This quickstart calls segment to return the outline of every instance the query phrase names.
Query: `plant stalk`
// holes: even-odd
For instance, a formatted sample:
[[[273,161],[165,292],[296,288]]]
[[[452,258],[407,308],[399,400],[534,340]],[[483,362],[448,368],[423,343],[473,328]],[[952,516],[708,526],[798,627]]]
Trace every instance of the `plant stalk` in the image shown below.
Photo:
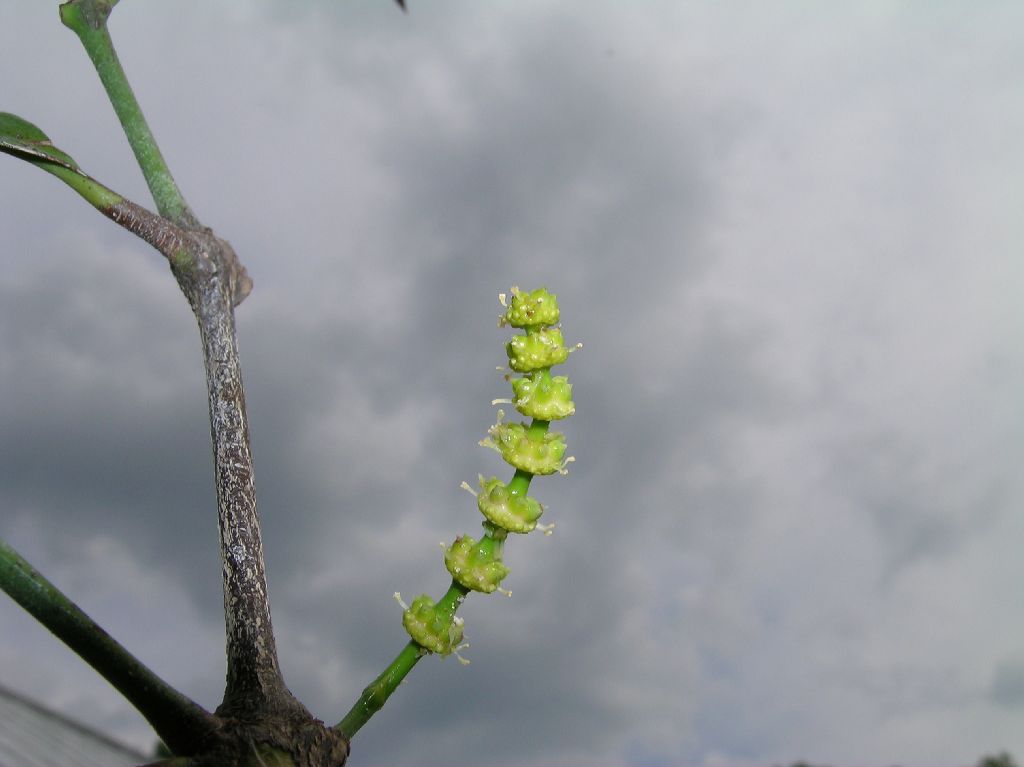
[[[219,726],[216,718],[201,707],[171,687],[132,655],[4,541],[0,540],[0,587],[16,602],[90,665],[135,707],[176,754],[187,755],[197,752],[201,743]]]
[[[194,228],[198,222],[181,193],[165,161],[120,63],[107,27],[107,19],[116,0],[71,0],[60,6],[60,16],[63,23],[77,35],[96,70],[119,120],[161,215],[183,226]]]
[[[364,689],[360,697],[343,719],[335,727],[346,739],[351,740],[354,736],[384,704],[405,677],[426,653],[420,645],[411,639],[380,675]]]

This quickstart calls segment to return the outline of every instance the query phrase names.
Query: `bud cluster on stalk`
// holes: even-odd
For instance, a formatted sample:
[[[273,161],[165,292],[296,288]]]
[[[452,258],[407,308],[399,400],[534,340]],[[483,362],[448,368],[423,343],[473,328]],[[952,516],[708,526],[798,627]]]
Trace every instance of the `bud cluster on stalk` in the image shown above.
[[[484,534],[478,539],[464,534],[445,547],[444,562],[453,579],[450,591],[436,604],[426,593],[415,598],[409,607],[395,594],[403,609],[403,626],[423,652],[446,656],[454,653],[464,663],[457,651],[463,648],[463,620],[454,614],[468,591],[512,593],[500,587],[510,571],[503,561],[503,547],[508,533],[526,534],[536,529],[550,535],[553,526],[538,523],[545,508],[527,492],[533,475],[566,474],[566,465],[575,459],[566,456],[565,435],[548,429],[551,421],[567,418],[575,412],[571,385],[566,376],[551,376],[551,368],[566,361],[572,349],[566,347],[559,324],[560,314],[556,296],[541,288],[526,293],[513,286],[510,301],[504,293],[498,297],[506,309],[498,324],[522,330],[506,343],[509,372],[505,377],[512,387],[512,398],[494,400],[492,404],[508,404],[531,422],[504,422],[505,412],[499,409],[496,422],[480,445],[494,449],[516,472],[507,484],[496,477],[479,476],[477,492],[464,481],[461,485],[476,496],[478,510],[483,516]]]

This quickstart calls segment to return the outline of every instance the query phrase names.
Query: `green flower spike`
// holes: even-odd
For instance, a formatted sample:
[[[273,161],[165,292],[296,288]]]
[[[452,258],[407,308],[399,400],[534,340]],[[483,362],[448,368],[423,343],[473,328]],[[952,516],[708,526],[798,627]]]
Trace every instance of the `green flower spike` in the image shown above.
[[[478,541],[469,536],[459,536],[450,547],[446,547],[445,564],[453,579],[468,589],[485,593],[492,593],[496,590],[510,597],[512,592],[500,588],[499,583],[511,572],[501,559],[503,540],[487,535]]]
[[[481,441],[480,445],[494,449],[500,453],[505,461],[517,469],[533,475],[563,474],[567,473],[566,465],[574,461],[574,457],[563,458],[566,448],[564,435],[558,432],[540,432],[522,423],[503,423],[504,411],[499,409],[497,423],[488,430],[489,437]]]
[[[462,487],[477,497],[478,508],[490,523],[509,532],[522,534],[529,533],[538,526],[537,521],[544,511],[542,505],[529,495],[511,488],[496,477],[486,479],[479,474],[480,494],[476,493],[466,482],[462,482]]]
[[[426,651],[443,656],[455,654],[461,664],[468,665],[469,661],[459,655],[457,651],[470,645],[462,643],[464,620],[447,612],[439,610],[432,599],[424,593],[414,599],[411,607],[404,603],[399,592],[395,592],[393,596],[403,609],[403,624],[410,637]]]
[[[559,309],[556,295],[550,293],[543,287],[524,294],[518,287],[512,286],[511,291],[513,298],[509,306],[506,294],[498,294],[501,305],[507,307],[507,311],[499,320],[499,326],[510,325],[517,328],[525,328],[555,325],[559,320]]]
[[[426,593],[417,597],[409,607],[394,593],[403,609],[402,623],[411,639],[386,669],[366,689],[338,728],[350,739],[383,704],[424,654],[455,655],[463,665],[469,662],[457,654],[463,646],[463,620],[454,614],[470,591],[512,594],[499,586],[510,572],[503,560],[503,545],[509,533],[525,534],[537,529],[549,536],[554,526],[538,523],[545,508],[528,493],[535,475],[564,474],[573,457],[566,457],[565,435],[550,430],[550,422],[571,416],[575,410],[568,377],[551,375],[550,368],[565,361],[571,352],[583,345],[566,348],[559,326],[560,314],[556,296],[543,288],[528,292],[512,287],[510,302],[506,293],[498,296],[506,311],[498,323],[522,330],[506,343],[510,369],[521,376],[505,375],[512,388],[513,398],[493,401],[509,403],[530,423],[503,423],[505,412],[499,409],[497,420],[480,444],[498,452],[516,471],[507,484],[496,477],[479,476],[479,494],[464,481],[461,486],[476,496],[478,508],[484,517],[484,534],[479,540],[464,534],[449,545],[443,544],[445,565],[452,577],[451,586],[436,603]]]

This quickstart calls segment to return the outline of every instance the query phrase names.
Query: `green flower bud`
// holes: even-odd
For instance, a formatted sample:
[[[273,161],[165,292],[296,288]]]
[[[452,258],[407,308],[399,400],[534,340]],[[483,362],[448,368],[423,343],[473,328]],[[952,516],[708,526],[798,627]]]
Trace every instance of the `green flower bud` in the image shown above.
[[[446,549],[445,564],[453,579],[466,588],[485,593],[491,593],[498,589],[500,583],[511,571],[501,561],[500,542],[485,538],[478,541],[468,536],[460,536]]]
[[[523,293],[517,286],[511,289],[513,298],[502,320],[502,325],[507,324],[517,328],[523,328],[554,325],[559,322],[559,309],[556,295],[550,293],[543,287],[530,292]]]
[[[490,447],[498,451],[506,462],[516,468],[535,475],[545,475],[557,472],[565,473],[564,465],[573,459],[563,459],[566,448],[564,435],[558,432],[539,432],[532,430],[523,423],[503,423],[504,412],[499,410],[497,423],[489,429],[489,437],[481,442],[481,446]]]
[[[566,376],[551,376],[548,370],[542,370],[511,381],[514,396],[512,403],[523,416],[548,421],[566,418],[576,412],[572,398],[572,387]]]
[[[521,374],[560,364],[568,358],[569,350],[565,347],[562,331],[558,327],[541,329],[533,332],[513,336],[505,346],[511,369]]]
[[[524,534],[533,530],[543,512],[543,506],[529,495],[511,491],[508,486],[496,477],[485,479],[481,474],[479,481],[481,491],[477,496],[478,509],[493,524],[509,532]]]
[[[410,607],[406,607],[396,591],[395,597],[404,608],[403,617],[403,624],[410,637],[426,650],[444,656],[451,654],[458,649],[463,638],[464,620],[449,613],[439,610],[432,599],[426,593],[416,597]]]

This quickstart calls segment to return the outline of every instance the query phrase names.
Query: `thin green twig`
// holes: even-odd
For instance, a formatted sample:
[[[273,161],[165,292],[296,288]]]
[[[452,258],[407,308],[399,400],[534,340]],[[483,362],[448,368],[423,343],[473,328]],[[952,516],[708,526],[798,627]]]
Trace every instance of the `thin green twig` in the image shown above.
[[[106,24],[110,11],[117,0],[71,0],[60,6],[61,21],[78,36],[94,66],[106,91],[152,194],[160,214],[181,225],[191,227],[198,223],[174,180],[129,83],[118,58]]]

